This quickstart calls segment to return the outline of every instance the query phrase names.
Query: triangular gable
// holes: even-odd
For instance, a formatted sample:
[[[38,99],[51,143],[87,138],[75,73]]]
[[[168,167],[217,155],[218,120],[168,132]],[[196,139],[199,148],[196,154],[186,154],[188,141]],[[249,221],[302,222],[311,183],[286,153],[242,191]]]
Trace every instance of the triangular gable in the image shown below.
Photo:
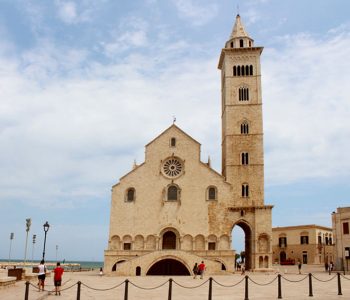
[[[177,126],[174,124],[173,124],[165,130],[151,141],[144,147],[147,147],[160,137],[173,128],[175,128],[183,134],[199,145],[201,145],[201,144],[185,132]]]

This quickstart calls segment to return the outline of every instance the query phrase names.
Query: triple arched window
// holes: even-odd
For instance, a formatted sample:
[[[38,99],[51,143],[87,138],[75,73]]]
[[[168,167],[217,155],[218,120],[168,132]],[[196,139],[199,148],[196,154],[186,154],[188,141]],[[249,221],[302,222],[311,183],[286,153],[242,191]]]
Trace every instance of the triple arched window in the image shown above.
[[[245,87],[241,87],[240,89],[239,87],[239,101],[249,101],[249,88]]]
[[[233,66],[233,76],[253,76],[253,65],[243,65],[239,66],[239,65],[237,66]]]
[[[249,134],[249,126],[248,122],[245,121],[241,123],[241,134]]]

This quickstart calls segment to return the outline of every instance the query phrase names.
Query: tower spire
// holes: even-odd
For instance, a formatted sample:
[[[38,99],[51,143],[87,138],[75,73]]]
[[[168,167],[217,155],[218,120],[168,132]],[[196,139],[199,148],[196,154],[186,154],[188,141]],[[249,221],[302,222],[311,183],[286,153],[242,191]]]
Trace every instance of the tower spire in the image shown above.
[[[250,38],[248,34],[245,29],[240,17],[239,13],[237,13],[235,23],[231,34],[230,39],[236,38],[240,38],[245,37]]]

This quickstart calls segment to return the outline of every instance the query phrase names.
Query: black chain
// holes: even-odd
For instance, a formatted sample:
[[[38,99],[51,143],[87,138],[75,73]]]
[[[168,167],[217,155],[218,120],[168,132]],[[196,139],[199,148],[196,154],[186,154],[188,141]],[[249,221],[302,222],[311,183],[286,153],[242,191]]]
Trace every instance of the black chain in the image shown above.
[[[97,291],[106,291],[114,289],[120,286],[126,282],[124,281],[122,282],[121,283],[114,286],[110,288],[101,289],[99,288],[94,288],[87,285],[83,283],[80,284],[88,288],[89,289]]]
[[[340,273],[341,277],[342,277],[347,280],[350,280],[350,278],[347,278],[345,275],[341,274]]]
[[[129,282],[129,283],[137,288],[145,290],[152,290],[157,289],[163,286],[170,281],[168,280],[158,286],[150,288],[151,287],[146,287],[146,288],[139,286],[135,284],[130,281]]]
[[[205,281],[201,284],[197,286],[190,287],[186,286],[184,286],[178,283],[174,280],[173,281],[174,283],[183,288],[190,289],[194,289],[202,286],[209,281],[209,279]]]
[[[248,279],[255,284],[261,286],[266,286],[273,283],[277,278],[277,276],[272,280],[270,282],[266,283],[259,283],[255,281],[248,276]]]
[[[218,282],[214,279],[213,280],[214,282],[220,286],[230,288],[228,287],[233,287],[238,285],[245,280],[245,277],[243,277],[240,281],[232,285],[225,285]]]
[[[289,282],[295,283],[300,282],[306,279],[306,277],[307,279],[309,275],[306,275],[305,277],[299,280],[292,280],[285,278],[287,277],[281,276],[284,280],[285,280]]]
[[[74,284],[66,288],[61,289],[61,291],[64,291],[69,289],[75,286],[76,285],[78,284],[76,283],[74,283]]]
[[[312,277],[318,281],[323,282],[327,282],[331,281],[336,277],[338,276],[336,275],[335,275],[331,278],[327,280],[322,280],[316,277],[312,274]]]

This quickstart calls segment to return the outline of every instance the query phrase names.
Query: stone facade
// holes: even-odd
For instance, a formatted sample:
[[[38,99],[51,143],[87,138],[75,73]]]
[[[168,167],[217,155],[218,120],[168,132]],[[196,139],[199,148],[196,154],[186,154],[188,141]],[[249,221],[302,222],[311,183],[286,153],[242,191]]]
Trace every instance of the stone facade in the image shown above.
[[[349,271],[350,261],[350,207],[342,207],[337,209],[337,211],[332,213],[332,222],[333,234],[335,242],[335,266],[337,270],[344,270]]]
[[[334,262],[334,242],[332,230],[331,228],[315,225],[302,225],[296,226],[278,227],[272,228],[272,234],[273,262],[283,264],[292,261],[296,263],[299,261],[305,264],[322,264]]]
[[[245,31],[238,15],[231,36],[221,53],[219,64],[222,80],[222,174],[217,173],[209,164],[201,161],[200,154],[200,144],[177,126],[173,124],[146,146],[144,163],[137,165],[116,184],[112,188],[112,194],[108,248],[105,252],[105,270],[106,274],[127,275],[190,275],[195,262],[205,261],[208,275],[234,271],[235,252],[231,249],[232,239],[231,234],[234,226],[239,225],[245,232],[246,269],[255,270],[267,270],[271,268],[272,258],[271,206],[264,205],[264,166],[260,58],[263,47],[254,47],[253,41]]]

